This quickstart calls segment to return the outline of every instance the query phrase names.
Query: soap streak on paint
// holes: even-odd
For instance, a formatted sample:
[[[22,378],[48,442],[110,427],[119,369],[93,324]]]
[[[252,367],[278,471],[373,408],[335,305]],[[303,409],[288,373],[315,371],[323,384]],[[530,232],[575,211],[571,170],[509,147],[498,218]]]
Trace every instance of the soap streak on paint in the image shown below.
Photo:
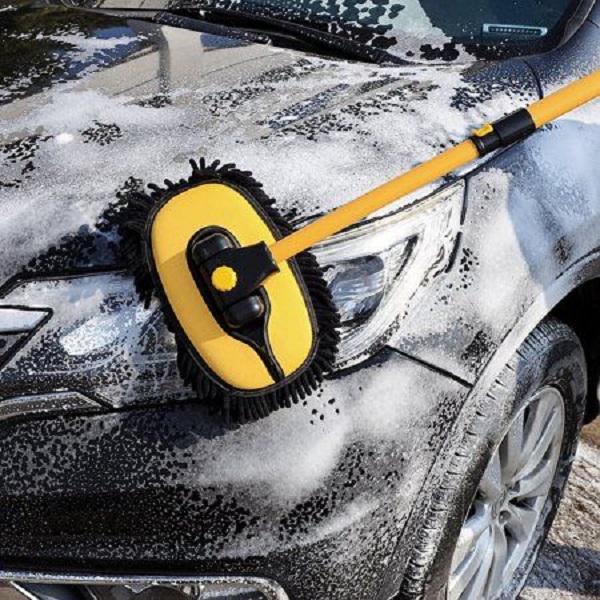
[[[132,174],[146,182],[159,181],[164,177],[175,179],[188,174],[187,158],[197,156],[222,157],[254,172],[269,194],[275,197],[283,213],[295,212],[300,219],[337,206],[436,153],[440,149],[467,136],[473,124],[510,110],[518,98],[511,93],[495,98],[493,105],[483,105],[464,111],[449,107],[447,100],[464,84],[460,68],[432,69],[401,67],[380,68],[314,59],[301,59],[313,71],[306,76],[285,54],[267,50],[269,59],[280,55],[282,63],[292,63],[290,72],[269,84],[264,101],[240,102],[226,119],[213,117],[198,100],[233,89],[243,90],[261,77],[259,68],[253,77],[232,65],[230,74],[219,73],[220,85],[209,75],[195,83],[184,81],[191,89],[174,86],[175,102],[158,110],[138,105],[140,98],[126,94],[110,95],[94,88],[94,75],[84,78],[84,84],[64,83],[36,99],[36,106],[10,120],[1,120],[0,139],[9,140],[43,130],[44,136],[31,160],[32,168],[18,189],[0,189],[0,198],[22,225],[18,229],[3,220],[0,233],[7,242],[8,254],[1,268],[4,272],[14,270],[17,262],[36,255],[83,223],[94,223],[114,197],[115,189]],[[323,113],[340,124],[332,128],[322,121],[322,115],[299,119],[298,126],[313,133],[314,142],[301,133],[272,132],[267,125],[269,114],[281,109],[281,100],[314,96],[341,83],[352,86],[348,93],[335,98]],[[121,132],[121,136],[100,148],[95,142],[85,143],[82,134],[96,121],[105,123],[107,114]],[[366,104],[357,93],[363,85],[380,80],[384,87],[368,94],[375,106],[382,97],[388,103],[381,111]],[[63,145],[48,143],[52,138],[69,134],[74,141]],[[386,99],[385,93],[407,87],[397,99]],[[37,219],[47,220],[56,225],[40,232]],[[418,93],[413,92],[414,80],[422,82]],[[356,157],[361,156],[361,168],[356,170]],[[190,32],[177,32],[177,37],[187,37]]]

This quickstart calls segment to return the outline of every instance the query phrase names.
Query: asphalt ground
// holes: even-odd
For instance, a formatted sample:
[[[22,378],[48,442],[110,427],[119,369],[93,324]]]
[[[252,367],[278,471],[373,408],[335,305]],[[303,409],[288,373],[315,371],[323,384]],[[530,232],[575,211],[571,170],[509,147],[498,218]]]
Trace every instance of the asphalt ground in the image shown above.
[[[583,437],[562,503],[548,540],[528,581],[528,586],[522,595],[522,600],[583,600],[600,599],[600,418],[584,429]]]

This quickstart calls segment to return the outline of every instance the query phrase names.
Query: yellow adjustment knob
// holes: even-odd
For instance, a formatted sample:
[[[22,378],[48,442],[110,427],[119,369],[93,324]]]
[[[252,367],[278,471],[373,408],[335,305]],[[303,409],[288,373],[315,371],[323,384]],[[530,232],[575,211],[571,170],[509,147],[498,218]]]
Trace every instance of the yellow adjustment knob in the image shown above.
[[[473,135],[477,136],[478,137],[483,137],[488,134],[493,132],[495,130],[494,129],[492,125],[493,124],[487,123],[479,129],[474,131],[473,130]]]
[[[225,266],[220,266],[214,270],[211,277],[211,281],[214,288],[222,292],[228,292],[234,289],[237,283],[237,274],[231,267]]]

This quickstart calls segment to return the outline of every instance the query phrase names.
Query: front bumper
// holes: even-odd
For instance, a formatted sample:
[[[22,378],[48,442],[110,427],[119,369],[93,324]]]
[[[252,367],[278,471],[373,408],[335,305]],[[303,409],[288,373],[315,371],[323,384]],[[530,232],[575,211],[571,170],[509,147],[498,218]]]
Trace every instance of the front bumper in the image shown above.
[[[374,600],[388,569],[402,568],[402,530],[444,437],[468,390],[459,383],[392,350],[383,350],[373,362],[326,384],[321,392],[300,405],[234,431],[225,430],[196,403],[106,413],[4,421],[0,438],[0,560],[4,568],[34,573],[131,575],[161,574],[196,579],[201,575],[257,577],[278,583],[292,600]]]

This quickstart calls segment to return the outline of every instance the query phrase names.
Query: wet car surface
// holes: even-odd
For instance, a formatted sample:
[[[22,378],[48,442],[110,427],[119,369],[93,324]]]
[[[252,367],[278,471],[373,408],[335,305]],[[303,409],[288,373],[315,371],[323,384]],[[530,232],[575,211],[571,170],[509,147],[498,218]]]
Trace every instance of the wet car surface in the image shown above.
[[[555,278],[580,262],[593,266],[599,219],[588,218],[584,236],[580,214],[597,215],[594,172],[573,164],[571,140],[578,140],[580,165],[588,166],[597,149],[597,116],[587,108],[502,155],[491,165],[480,164],[423,191],[411,201],[442,190],[448,197],[438,213],[426,277],[381,293],[404,310],[374,345],[359,345],[355,322],[347,327],[340,374],[327,382],[320,393],[261,422],[230,431],[194,399],[176,372],[176,350],[157,306],[142,307],[128,275],[116,229],[124,191],[167,177],[175,180],[187,174],[189,157],[223,158],[251,170],[295,224],[337,206],[467,136],[473,125],[499,117],[598,65],[596,24],[589,20],[569,50],[573,66],[566,75],[553,69],[553,56],[529,60],[514,58],[498,64],[449,61],[377,65],[342,61],[165,26],[51,6],[42,8],[10,3],[0,13],[0,31],[15,53],[0,60],[0,200],[7,216],[1,219],[0,309],[17,311],[21,329],[1,332],[0,475],[0,557],[6,568],[84,571],[252,574],[277,580],[292,598],[384,598],[396,587],[419,523],[415,501],[434,468],[451,427],[491,361],[511,352],[528,331],[522,319],[560,301],[548,292]],[[377,251],[401,257],[415,231],[396,233],[393,208],[378,216],[387,219]],[[319,257],[328,265],[340,263],[338,248],[324,247]],[[557,209],[548,199],[557,191],[573,201]],[[520,284],[511,289],[497,272],[507,273]],[[365,256],[345,256],[344,261],[365,261]],[[391,576],[389,563],[401,565]]]

